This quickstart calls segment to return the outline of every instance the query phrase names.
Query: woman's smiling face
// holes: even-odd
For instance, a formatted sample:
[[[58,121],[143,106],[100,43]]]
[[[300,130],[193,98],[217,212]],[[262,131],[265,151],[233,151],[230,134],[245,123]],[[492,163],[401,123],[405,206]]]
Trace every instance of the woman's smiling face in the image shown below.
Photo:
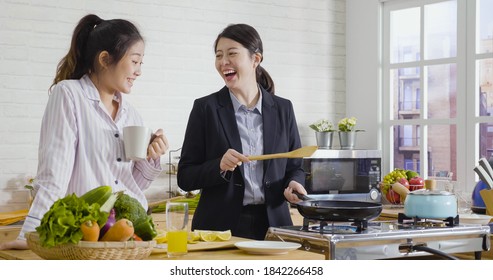
[[[216,48],[216,53],[215,66],[218,72],[225,82],[227,87],[231,90],[238,88],[242,88],[246,86],[250,83],[257,83],[255,71],[257,66],[260,61],[255,54],[252,55],[243,45],[233,40],[224,37],[219,39]]]
[[[108,66],[108,71],[102,71],[102,84],[100,84],[101,89],[113,93],[117,91],[124,93],[130,93],[133,84],[137,77],[141,75],[141,66],[144,54],[145,46],[143,41],[138,41],[130,47],[120,61],[113,65]]]

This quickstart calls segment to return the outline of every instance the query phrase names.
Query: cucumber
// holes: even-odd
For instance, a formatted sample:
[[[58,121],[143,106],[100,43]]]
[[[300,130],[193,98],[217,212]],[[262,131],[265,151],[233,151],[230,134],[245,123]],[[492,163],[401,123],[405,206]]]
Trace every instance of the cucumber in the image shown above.
[[[83,195],[80,197],[90,205],[97,203],[101,206],[105,203],[112,194],[112,188],[109,186],[102,186],[95,188],[87,192]]]

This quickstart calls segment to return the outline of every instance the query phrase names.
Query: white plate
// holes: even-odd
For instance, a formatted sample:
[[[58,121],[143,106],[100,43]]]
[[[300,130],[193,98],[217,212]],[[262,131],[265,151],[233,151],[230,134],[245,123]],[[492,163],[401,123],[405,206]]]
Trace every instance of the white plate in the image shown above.
[[[297,243],[290,242],[274,241],[244,241],[235,243],[236,247],[248,253],[253,254],[285,254],[289,251],[295,250],[301,247],[301,245]]]
[[[480,224],[484,225],[488,224],[493,217],[488,215],[474,214],[459,214],[459,223],[462,224]]]

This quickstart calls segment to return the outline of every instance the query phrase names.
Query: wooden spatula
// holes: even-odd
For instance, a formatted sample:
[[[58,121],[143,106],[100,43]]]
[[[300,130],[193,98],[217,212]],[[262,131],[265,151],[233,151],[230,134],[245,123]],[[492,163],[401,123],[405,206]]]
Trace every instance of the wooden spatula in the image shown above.
[[[319,147],[315,146],[306,146],[289,152],[283,153],[270,154],[253,156],[251,156],[247,157],[251,160],[264,160],[280,158],[299,158],[308,157],[312,155],[317,149]]]

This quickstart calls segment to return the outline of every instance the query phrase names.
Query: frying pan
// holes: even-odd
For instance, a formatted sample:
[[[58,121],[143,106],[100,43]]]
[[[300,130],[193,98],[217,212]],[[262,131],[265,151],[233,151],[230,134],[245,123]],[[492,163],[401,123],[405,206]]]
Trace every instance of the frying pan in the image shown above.
[[[295,191],[294,192],[302,201],[296,204],[298,210],[303,217],[310,219],[328,221],[339,221],[344,222],[351,221],[358,222],[371,220],[379,216],[382,210],[382,205],[377,203],[354,201],[321,200],[316,200]],[[417,245],[410,244],[409,248],[409,252],[416,251],[423,251],[446,259],[457,260],[458,258],[435,249],[422,245],[415,244]]]
[[[308,219],[327,221],[339,221],[343,222],[352,221],[366,221],[371,220],[379,216],[382,210],[382,205],[377,203],[354,201],[323,200],[317,200],[301,194],[295,191],[294,193],[303,201],[296,204],[299,213],[304,217]]]

